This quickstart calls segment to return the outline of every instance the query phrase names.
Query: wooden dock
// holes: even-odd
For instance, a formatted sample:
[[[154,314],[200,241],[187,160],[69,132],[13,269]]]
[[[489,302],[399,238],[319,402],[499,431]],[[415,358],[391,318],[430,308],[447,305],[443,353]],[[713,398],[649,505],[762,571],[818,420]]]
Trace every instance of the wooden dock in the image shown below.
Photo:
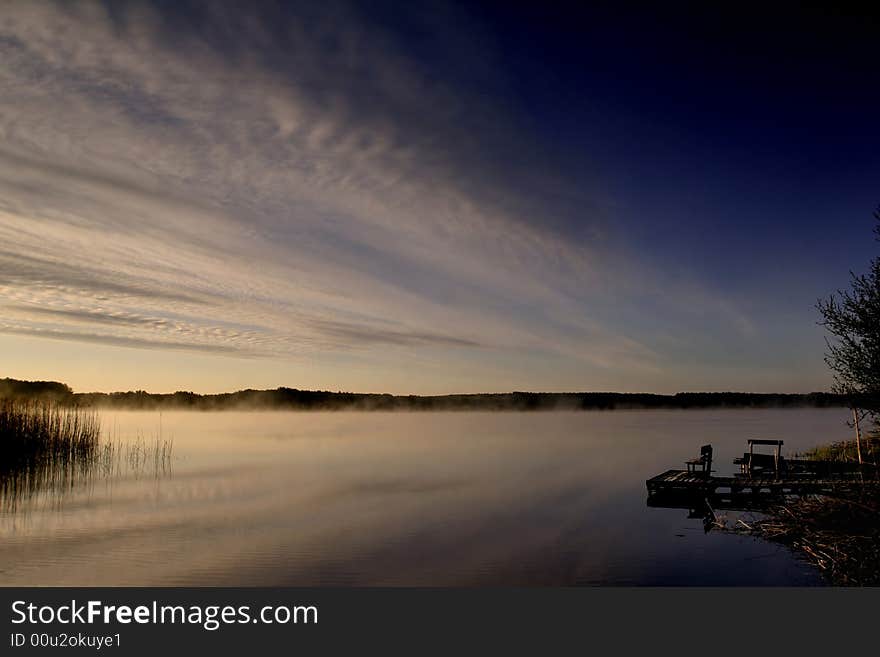
[[[728,508],[751,508],[793,495],[823,494],[828,495],[854,493],[867,490],[880,491],[880,468],[870,465],[787,459],[783,458],[781,451],[783,440],[748,439],[748,451],[740,458],[735,459],[734,463],[740,466],[741,472],[733,476],[712,476],[712,446],[707,444],[701,447],[699,457],[687,460],[685,470],[672,469],[646,480],[649,506],[693,507],[693,501]],[[755,446],[773,447],[773,455],[755,453]]]
[[[672,469],[646,480],[649,498],[658,495],[668,496],[739,497],[750,494],[777,495],[832,494],[880,487],[880,481],[875,472],[869,475],[857,473],[831,477],[817,477],[810,474],[803,475],[768,472],[730,476],[713,476],[707,473],[684,470]]]

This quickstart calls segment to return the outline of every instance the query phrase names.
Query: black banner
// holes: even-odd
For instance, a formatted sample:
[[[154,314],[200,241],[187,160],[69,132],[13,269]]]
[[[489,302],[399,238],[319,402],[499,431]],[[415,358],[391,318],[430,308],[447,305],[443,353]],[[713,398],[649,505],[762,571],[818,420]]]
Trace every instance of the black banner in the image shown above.
[[[3,655],[70,652],[127,655],[180,654],[206,650],[216,654],[262,653],[278,649],[334,654],[364,648],[411,654],[439,650],[469,654],[479,645],[490,645],[493,651],[515,649],[543,654],[601,648],[655,650],[702,648],[715,644],[759,642],[763,649],[833,648],[847,635],[859,637],[875,614],[878,591],[846,589],[485,589],[259,588],[255,589],[107,588],[61,588],[32,589],[2,588]]]

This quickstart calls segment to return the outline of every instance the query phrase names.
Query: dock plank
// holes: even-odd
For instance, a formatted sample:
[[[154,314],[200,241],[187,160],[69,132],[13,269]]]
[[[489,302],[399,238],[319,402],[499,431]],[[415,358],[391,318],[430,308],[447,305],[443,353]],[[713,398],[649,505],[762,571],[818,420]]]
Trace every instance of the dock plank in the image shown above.
[[[780,478],[738,476],[715,476],[695,475],[683,470],[670,470],[645,481],[649,492],[658,492],[666,489],[702,491],[713,491],[719,488],[728,488],[734,491],[753,491],[757,493],[763,490],[774,492],[789,491],[793,494],[802,494],[826,492],[857,488],[880,488],[880,478],[872,478],[860,476],[840,476],[831,478],[791,477]]]

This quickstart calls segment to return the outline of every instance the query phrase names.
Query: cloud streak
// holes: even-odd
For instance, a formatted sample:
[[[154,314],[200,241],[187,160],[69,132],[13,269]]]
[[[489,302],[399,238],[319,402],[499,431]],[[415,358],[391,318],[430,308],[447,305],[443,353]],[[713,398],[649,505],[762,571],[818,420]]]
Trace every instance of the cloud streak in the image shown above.
[[[472,90],[430,78],[393,34],[343,2],[290,15],[276,8],[232,14],[224,3],[194,5],[175,17],[145,3],[11,3],[0,19],[0,283],[0,302],[6,302],[0,332],[126,346],[278,358],[367,353],[379,364],[388,350],[465,350],[480,362],[509,365],[520,353],[547,354],[590,370],[656,371],[660,360],[650,337],[615,322],[613,308],[666,285],[619,244],[608,238],[602,200],[582,193],[559,176],[552,192],[543,187],[554,172],[530,171],[529,139],[516,118]],[[749,323],[730,303],[692,285],[688,296],[721,323]],[[478,35],[446,34],[476,61],[493,59]],[[573,236],[558,219],[574,207],[597,208]],[[504,84],[487,69],[474,65],[472,84]],[[548,194],[567,195],[564,203],[545,204]],[[435,28],[430,11],[417,18]],[[687,315],[689,303],[667,310]]]

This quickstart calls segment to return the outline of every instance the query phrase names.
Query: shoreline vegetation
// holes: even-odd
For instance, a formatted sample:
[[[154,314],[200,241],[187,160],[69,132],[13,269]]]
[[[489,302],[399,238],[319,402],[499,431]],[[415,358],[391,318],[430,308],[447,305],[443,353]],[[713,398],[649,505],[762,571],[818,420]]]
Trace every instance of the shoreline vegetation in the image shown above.
[[[866,487],[858,492],[796,497],[771,507],[759,517],[751,520],[739,518],[731,528],[725,519],[715,521],[721,530],[749,535],[788,547],[818,568],[828,583],[837,586],[880,586],[880,495],[875,488]],[[815,448],[801,455],[807,459],[858,464],[856,442],[852,440],[833,443]],[[868,458],[860,467],[865,477],[877,477],[877,461],[880,456],[880,437],[875,435],[862,439],[862,450]]]
[[[31,464],[41,465],[59,463],[75,464],[92,460],[97,456],[102,428],[96,411],[71,407],[63,407],[54,403],[30,400],[26,401],[0,400],[0,436],[3,448],[3,457],[0,463],[0,474]]]
[[[32,497],[45,490],[65,491],[70,489],[100,462],[104,451],[101,444],[101,427],[98,413],[94,410],[60,405],[49,401],[0,399],[0,511],[15,511],[22,500]]]
[[[0,399],[0,511],[15,511],[23,501],[47,491],[58,498],[85,481],[129,474],[136,476],[150,475],[160,477],[169,473],[172,459],[173,440],[160,437],[151,442],[140,436],[135,440],[121,442],[110,437],[103,439],[100,418],[97,409],[78,406],[66,406],[54,401],[42,399],[8,399]]]
[[[726,392],[682,392],[670,395],[645,393],[583,392],[560,393],[525,392],[461,394],[426,396],[301,390],[284,387],[267,390],[242,390],[230,393],[204,394],[182,391],[171,393],[150,393],[143,391],[103,393],[76,393],[65,383],[46,381],[26,381],[7,378],[0,380],[0,399],[27,401],[39,400],[66,406],[144,410],[168,409],[209,411],[224,410],[346,410],[373,411],[507,411],[653,409],[850,407],[853,399],[843,395],[821,392],[801,394]]]

